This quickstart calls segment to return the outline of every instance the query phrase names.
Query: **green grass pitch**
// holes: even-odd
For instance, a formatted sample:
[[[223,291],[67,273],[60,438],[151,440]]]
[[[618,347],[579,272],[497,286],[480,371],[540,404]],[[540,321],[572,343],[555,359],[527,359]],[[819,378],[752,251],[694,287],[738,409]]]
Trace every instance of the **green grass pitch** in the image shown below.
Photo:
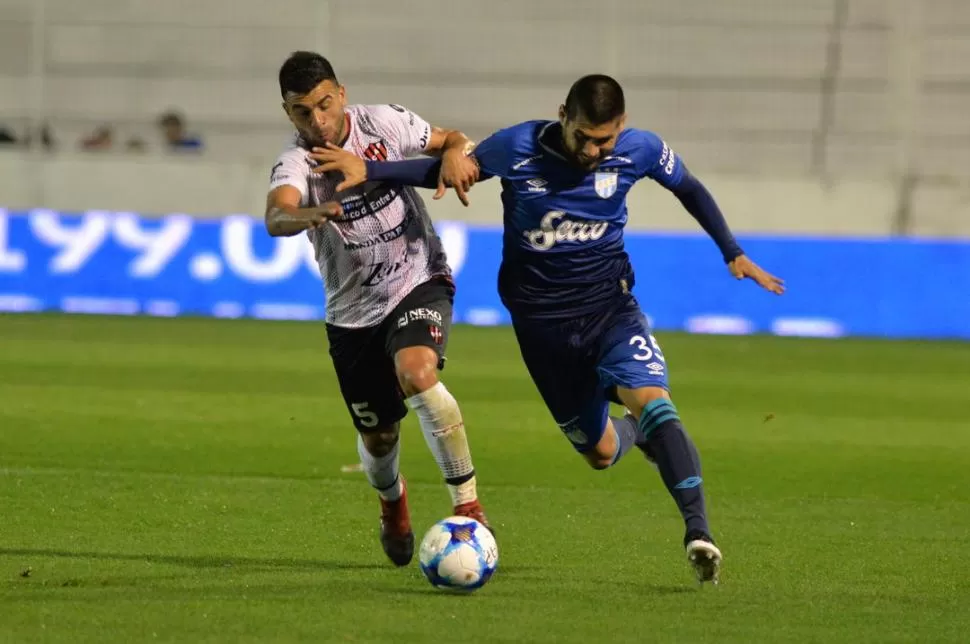
[[[635,452],[605,473],[590,470],[553,425],[525,373],[509,329],[456,327],[443,379],[461,402],[479,475],[479,492],[499,533],[500,568],[488,586],[472,596],[452,596],[431,589],[415,565],[397,570],[385,560],[377,539],[378,505],[362,474],[341,469],[356,462],[355,438],[331,370],[320,323],[46,316],[4,316],[0,318],[0,642],[291,642],[478,642],[958,642],[970,635],[970,344],[658,335],[671,369],[674,398],[701,452],[712,524],[726,558],[721,587],[699,589],[683,557],[681,520],[654,470]],[[412,415],[404,422],[402,455],[417,536],[450,511],[449,499]]]

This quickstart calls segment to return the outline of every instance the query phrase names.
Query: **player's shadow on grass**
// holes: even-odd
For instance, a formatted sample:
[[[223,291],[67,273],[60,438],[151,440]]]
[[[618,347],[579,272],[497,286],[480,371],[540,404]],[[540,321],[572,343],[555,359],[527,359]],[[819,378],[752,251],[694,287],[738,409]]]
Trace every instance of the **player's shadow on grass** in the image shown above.
[[[652,584],[640,585],[630,584],[630,589],[636,592],[641,596],[649,596],[676,595],[698,592],[697,588],[687,584],[681,586]],[[388,589],[380,589],[385,593],[395,595],[407,594],[409,595],[454,597],[459,599],[471,596],[472,593],[442,591],[429,586],[415,587]],[[506,587],[502,582],[490,581],[486,595],[499,598],[520,597],[522,592],[520,587],[516,586]],[[598,586],[594,589],[588,589],[583,592],[593,598],[601,597],[601,591]],[[603,584],[614,588],[616,584]]]
[[[292,570],[297,571],[342,570],[362,570],[391,568],[391,564],[379,563],[360,563],[340,561],[313,560],[286,558],[262,558],[210,555],[190,556],[186,555],[130,554],[95,552],[77,552],[41,549],[0,549],[0,555],[27,557],[45,557],[123,561],[137,561],[155,564],[175,565],[201,569],[228,569],[250,571]]]
[[[524,565],[500,566],[493,579],[488,582],[489,590],[487,594],[498,597],[512,597],[521,595],[523,585],[537,586],[555,585],[561,583],[562,579],[554,570],[540,566]],[[620,582],[615,579],[593,579],[585,578],[582,583],[588,587],[584,592],[596,596],[600,595],[602,587],[627,589],[641,596],[654,596],[675,595],[698,592],[696,584],[686,582],[682,584],[663,584],[644,582]],[[394,595],[406,594],[424,596],[468,597],[472,594],[459,591],[445,591],[425,585],[402,588],[387,588],[377,589],[381,592]],[[506,586],[507,580],[511,585]]]

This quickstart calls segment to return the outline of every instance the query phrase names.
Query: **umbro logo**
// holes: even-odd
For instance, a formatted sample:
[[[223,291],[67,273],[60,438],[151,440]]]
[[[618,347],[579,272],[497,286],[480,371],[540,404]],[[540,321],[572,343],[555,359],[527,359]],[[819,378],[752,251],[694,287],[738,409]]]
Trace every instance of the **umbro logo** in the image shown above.
[[[546,180],[539,178],[533,178],[526,181],[526,184],[530,187],[527,189],[531,192],[544,192],[548,189],[546,187],[548,182]]]

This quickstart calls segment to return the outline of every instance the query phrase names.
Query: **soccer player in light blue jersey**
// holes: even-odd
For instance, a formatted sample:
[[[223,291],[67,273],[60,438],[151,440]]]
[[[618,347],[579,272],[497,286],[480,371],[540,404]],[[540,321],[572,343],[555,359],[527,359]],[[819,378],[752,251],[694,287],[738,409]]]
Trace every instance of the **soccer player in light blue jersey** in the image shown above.
[[[624,247],[623,230],[628,218],[626,195],[636,182],[649,177],[674,194],[715,241],[733,277],[749,278],[771,293],[783,294],[783,281],[760,269],[740,248],[710,193],[687,169],[680,157],[654,132],[626,127],[624,94],[617,80],[604,75],[583,76],[571,88],[556,121],[530,120],[496,132],[469,151],[469,162],[478,164],[478,181],[498,176],[502,184],[504,239],[498,291],[509,312],[522,357],[541,396],[564,435],[594,469],[613,467],[632,446],[637,446],[655,466],[685,520],[684,547],[700,582],[718,582],[722,556],[708,523],[699,455],[671,399],[666,358],[633,294],[634,271]],[[445,192],[439,184],[440,160],[424,159],[393,162],[366,161],[332,148],[313,151],[323,170],[343,172],[345,186],[368,179],[439,188],[437,198]],[[622,404],[628,413],[621,417],[609,416],[609,401]],[[454,186],[463,202],[467,203],[466,186]],[[649,298],[650,283],[641,290]]]

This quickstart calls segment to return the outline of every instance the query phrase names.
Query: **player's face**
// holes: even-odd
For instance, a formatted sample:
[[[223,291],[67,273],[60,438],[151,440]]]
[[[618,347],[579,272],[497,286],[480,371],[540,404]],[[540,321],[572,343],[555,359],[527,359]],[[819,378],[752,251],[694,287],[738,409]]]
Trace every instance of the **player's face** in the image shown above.
[[[324,80],[305,95],[288,94],[284,103],[284,108],[291,121],[302,136],[311,146],[322,146],[328,142],[340,145],[345,137],[346,121],[344,114],[345,102],[345,88],[329,80]]]
[[[567,119],[565,108],[560,107],[560,120],[563,132],[563,144],[566,152],[573,162],[587,170],[594,170],[608,156],[612,153],[616,145],[617,139],[625,124],[625,114],[608,123],[595,125],[585,122],[582,117],[571,120]]]

